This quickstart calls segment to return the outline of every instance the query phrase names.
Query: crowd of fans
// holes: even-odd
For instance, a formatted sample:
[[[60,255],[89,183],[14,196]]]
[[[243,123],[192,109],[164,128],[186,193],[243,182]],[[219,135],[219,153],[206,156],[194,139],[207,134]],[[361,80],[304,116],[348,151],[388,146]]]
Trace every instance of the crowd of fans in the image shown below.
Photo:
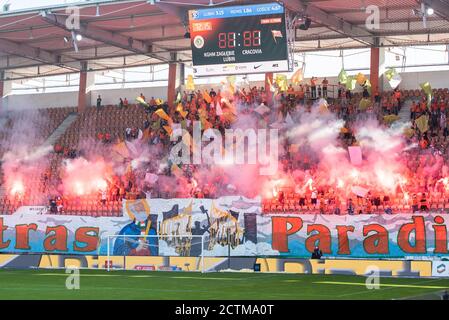
[[[170,141],[170,122],[180,124],[192,134],[191,122],[207,120],[208,126],[223,132],[230,128],[239,116],[249,116],[261,127],[267,127],[296,112],[310,112],[320,98],[327,98],[327,109],[345,122],[339,137],[339,143],[344,147],[359,144],[353,132],[353,125],[360,119],[376,119],[387,127],[389,123],[384,123],[384,117],[399,114],[404,105],[410,106],[411,132],[407,137],[407,142],[418,147],[407,150],[407,173],[411,178],[393,194],[380,190],[371,189],[366,197],[341,195],[323,181],[303,192],[293,186],[280,191],[277,195],[263,201],[263,211],[305,210],[310,212],[358,214],[362,213],[428,210],[444,207],[447,199],[446,184],[438,182],[445,178],[441,169],[430,174],[424,173],[421,164],[429,165],[447,162],[449,124],[447,115],[449,94],[447,90],[435,90],[429,109],[426,96],[420,91],[394,91],[371,95],[367,86],[362,86],[362,92],[350,92],[343,84],[331,85],[325,77],[320,84],[314,76],[309,83],[288,86],[287,90],[274,93],[262,87],[243,88],[224,93],[216,89],[179,92],[178,100],[172,107],[152,97],[148,101],[142,93],[138,104],[145,109],[145,116],[140,127],[127,127],[124,133],[125,140],[132,143],[136,141],[148,147],[151,152],[151,159],[142,160],[137,169],[130,168],[125,174],[110,177],[105,188],[92,197],[102,205],[112,202],[120,203],[122,199],[133,199],[146,197],[159,198],[181,198],[185,197],[210,198],[226,195],[244,193],[233,185],[232,177],[227,176],[220,168],[215,168],[209,178],[198,181],[197,177],[205,169],[204,165],[188,165],[174,166],[166,160],[174,141]],[[285,132],[281,130],[283,152],[280,160],[283,169],[287,174],[297,169],[309,171],[311,177],[318,175],[313,159],[300,153],[291,153],[291,142],[285,138]],[[77,197],[53,192],[50,201],[51,211],[62,212]],[[73,160],[84,153],[74,148],[69,148],[56,144],[53,151]],[[96,138],[110,151],[117,143],[106,130],[98,133]],[[422,133],[414,122],[423,115],[429,116],[428,129]],[[125,112],[130,105],[127,98],[120,98],[117,106]],[[50,170],[43,173],[42,182],[51,180],[53,174]],[[96,108],[101,112],[103,100],[98,96]],[[361,99],[366,99],[370,102],[366,108],[360,108]],[[257,108],[262,105],[269,107],[267,112],[258,112]],[[229,105],[235,106],[233,112],[222,112]],[[163,110],[170,120],[160,116],[159,110]],[[133,159],[123,159],[129,162]]]

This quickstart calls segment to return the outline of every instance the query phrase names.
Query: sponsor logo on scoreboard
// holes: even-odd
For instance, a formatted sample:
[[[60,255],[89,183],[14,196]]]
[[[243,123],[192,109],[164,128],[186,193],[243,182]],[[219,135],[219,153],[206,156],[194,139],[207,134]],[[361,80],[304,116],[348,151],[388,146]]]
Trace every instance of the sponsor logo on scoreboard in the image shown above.
[[[215,65],[195,66],[194,71],[195,75],[204,76],[238,74],[254,73],[277,72],[283,72],[288,71],[288,61],[274,61],[258,62],[244,63],[221,65]]]
[[[199,35],[197,35],[194,39],[194,46],[198,49],[204,48],[203,47],[205,42],[203,37]]]

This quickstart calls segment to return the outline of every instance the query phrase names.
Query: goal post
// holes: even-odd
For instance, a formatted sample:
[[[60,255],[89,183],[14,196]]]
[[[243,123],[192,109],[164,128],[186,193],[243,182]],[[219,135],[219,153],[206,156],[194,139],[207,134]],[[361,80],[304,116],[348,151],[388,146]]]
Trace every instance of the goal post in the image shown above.
[[[106,235],[106,256],[105,267],[108,272],[112,270],[126,270],[127,263],[127,259],[131,257],[136,257],[141,258],[143,262],[146,257],[182,257],[199,259],[198,269],[203,273],[205,272],[205,255],[206,235],[189,235]],[[162,265],[154,266],[143,265],[141,270],[157,270],[165,267],[165,270],[172,266]],[[113,261],[121,260],[121,262],[115,265]]]

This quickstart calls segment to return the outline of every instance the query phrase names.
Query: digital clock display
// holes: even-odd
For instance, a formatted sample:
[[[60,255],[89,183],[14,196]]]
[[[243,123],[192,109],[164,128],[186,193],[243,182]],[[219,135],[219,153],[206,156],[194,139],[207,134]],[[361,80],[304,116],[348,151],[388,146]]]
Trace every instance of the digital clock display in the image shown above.
[[[189,11],[189,24],[191,37],[192,57],[195,76],[260,73],[267,72],[281,72],[289,70],[287,39],[287,34],[285,24],[285,14],[284,7],[278,3],[263,4],[246,6],[235,6],[219,8],[194,10]]]

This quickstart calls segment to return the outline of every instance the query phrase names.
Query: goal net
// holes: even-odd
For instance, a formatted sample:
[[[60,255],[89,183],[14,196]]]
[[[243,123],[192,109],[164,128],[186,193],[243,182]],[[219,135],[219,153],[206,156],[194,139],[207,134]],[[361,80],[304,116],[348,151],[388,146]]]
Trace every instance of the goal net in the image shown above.
[[[205,235],[192,235],[109,235],[106,237],[107,243],[107,254],[102,267],[108,271],[115,270],[138,270],[161,271],[196,271],[205,272],[205,267],[204,258],[207,247],[206,239]]]

